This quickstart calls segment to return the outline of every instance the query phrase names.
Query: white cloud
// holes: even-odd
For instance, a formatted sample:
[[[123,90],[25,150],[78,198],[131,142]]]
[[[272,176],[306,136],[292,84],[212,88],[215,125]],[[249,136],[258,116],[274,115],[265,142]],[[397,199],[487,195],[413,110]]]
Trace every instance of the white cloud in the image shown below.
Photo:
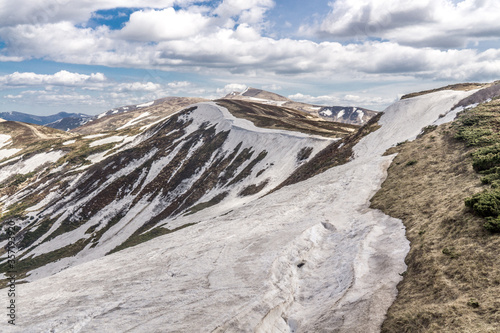
[[[157,91],[161,89],[163,87],[159,84],[158,84],[150,82],[133,82],[131,83],[123,83],[119,84],[113,88],[115,90],[119,92],[148,92]]]
[[[24,58],[23,57],[13,56],[8,56],[0,55],[0,62],[19,62],[24,60]]]
[[[96,29],[78,28],[67,22],[35,26],[23,25],[0,29],[0,36],[7,36],[7,51],[10,56],[23,56],[39,58],[60,62],[121,67],[153,68],[163,70],[181,70],[214,75],[228,74],[235,75],[259,76],[264,79],[274,75],[292,75],[296,77],[305,75],[336,78],[354,76],[361,78],[376,75],[396,76],[403,75],[430,77],[437,79],[450,78],[457,80],[466,80],[472,77],[492,78],[498,75],[496,50],[480,52],[472,49],[454,50],[444,50],[406,46],[393,42],[367,42],[343,45],[336,42],[328,42],[318,43],[306,40],[276,39],[261,36],[259,32],[249,25],[242,24],[236,29],[207,29],[194,36],[173,40],[165,40],[157,43],[129,42],[116,38],[115,33],[104,27]]]
[[[232,92],[242,92],[246,90],[247,88],[248,87],[244,84],[232,83],[224,86],[224,88],[218,88],[216,91],[218,95],[224,95],[224,96]]]
[[[119,33],[119,37],[127,39],[146,42],[151,41],[156,41],[182,39],[197,35],[208,26],[210,19],[204,16],[200,13],[192,13],[188,11],[182,10],[177,11],[173,8],[169,8],[162,10],[143,10],[132,13],[130,19]]]
[[[337,0],[331,4],[332,10],[329,14],[317,27],[302,27],[302,31],[315,32],[334,38],[362,38],[375,37],[390,40],[406,45],[435,47],[442,48],[465,47],[469,42],[500,37],[500,22],[497,17],[500,10],[500,2],[496,0],[464,0],[459,2],[448,0]]]
[[[11,74],[0,76],[0,85],[5,86],[22,86],[45,85],[70,86],[82,86],[99,84],[107,81],[107,78],[101,73],[93,73],[89,75],[70,72],[63,70],[52,75],[46,74],[38,74],[31,72],[15,72]]]
[[[137,8],[139,6],[151,8],[163,8],[171,6],[175,4],[191,3],[193,1],[155,0],[141,0],[139,4],[137,0],[78,0],[77,5],[74,1],[68,0],[2,0],[0,3],[0,26],[13,26],[21,24],[37,25],[67,21],[74,24],[85,23],[91,17],[92,13],[98,10],[103,10],[121,7]]]
[[[270,9],[274,6],[274,1],[270,0],[225,0],[214,10],[214,14],[226,19],[238,16],[238,23],[257,24],[261,23],[264,19],[264,14]]]
[[[23,95],[22,94],[16,95],[9,94],[4,96],[4,97],[8,99],[19,99],[23,98]]]
[[[92,61],[92,55],[99,52],[113,47],[116,43],[111,40],[109,36],[109,30],[105,27],[101,27],[96,30],[79,28],[68,22],[61,22],[57,23],[40,25],[19,25],[12,27],[0,28],[0,39],[5,40],[7,52],[12,56],[16,56],[26,58],[43,58],[49,54],[53,56],[57,54],[57,60],[64,62],[72,62],[73,59],[84,58],[87,62]]]

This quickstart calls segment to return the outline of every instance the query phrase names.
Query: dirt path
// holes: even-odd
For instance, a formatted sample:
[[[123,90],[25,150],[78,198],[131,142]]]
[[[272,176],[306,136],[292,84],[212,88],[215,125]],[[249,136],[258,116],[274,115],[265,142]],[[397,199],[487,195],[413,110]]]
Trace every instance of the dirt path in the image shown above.
[[[70,138],[73,136],[65,133],[57,133],[57,132],[50,135],[48,135],[42,132],[34,126],[30,124],[25,123],[24,125],[30,129],[32,131],[33,135],[41,139],[45,139],[64,138]]]

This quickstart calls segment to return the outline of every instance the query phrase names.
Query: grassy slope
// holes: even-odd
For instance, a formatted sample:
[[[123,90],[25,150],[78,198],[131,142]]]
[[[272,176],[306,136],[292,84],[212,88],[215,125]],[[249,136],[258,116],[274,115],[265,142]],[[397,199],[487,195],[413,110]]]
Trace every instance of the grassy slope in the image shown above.
[[[357,130],[359,126],[328,121],[325,121],[318,117],[312,116],[304,112],[293,109],[238,100],[216,100],[218,104],[228,109],[228,111],[236,117],[246,119],[252,121],[257,127],[295,131],[302,132],[307,134],[338,138],[347,136]]]
[[[411,248],[406,260],[408,269],[398,287],[399,295],[389,311],[381,332],[500,332],[500,301],[498,297],[500,293],[500,235],[490,233],[483,227],[484,219],[474,215],[464,206],[464,199],[485,189],[478,174],[473,170],[471,153],[478,147],[469,146],[463,141],[455,138],[457,126],[445,125],[427,133],[415,141],[403,144],[392,150],[399,152],[388,171],[388,176],[381,189],[372,200],[372,207],[381,209],[385,213],[403,220],[407,230],[407,237],[411,243]]]

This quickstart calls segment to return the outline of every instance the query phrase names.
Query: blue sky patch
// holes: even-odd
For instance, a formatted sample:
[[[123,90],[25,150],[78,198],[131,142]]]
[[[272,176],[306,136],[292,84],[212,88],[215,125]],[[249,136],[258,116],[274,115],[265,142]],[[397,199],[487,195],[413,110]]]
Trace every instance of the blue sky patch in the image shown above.
[[[106,26],[112,30],[118,30],[122,28],[129,19],[131,14],[140,8],[115,8],[113,9],[103,10],[99,10],[93,13],[86,25],[88,27],[95,28],[99,26]]]

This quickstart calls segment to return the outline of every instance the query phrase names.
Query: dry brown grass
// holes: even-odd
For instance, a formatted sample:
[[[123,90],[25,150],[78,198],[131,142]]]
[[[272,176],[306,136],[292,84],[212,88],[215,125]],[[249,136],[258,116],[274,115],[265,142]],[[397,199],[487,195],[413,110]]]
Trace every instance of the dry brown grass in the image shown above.
[[[71,138],[74,136],[69,133],[59,130],[43,126],[12,121],[7,121],[3,122],[0,122],[0,133],[11,135],[13,147],[20,148],[24,148],[29,145],[42,141],[51,140],[66,140]]]
[[[216,103],[227,109],[234,116],[252,121],[256,126],[266,128],[294,131],[315,135],[338,138],[346,136],[357,131],[361,126],[327,121],[320,118],[295,109],[245,101],[241,100],[222,100],[216,100]]]
[[[149,112],[149,116],[143,118],[130,127],[140,127],[161,119],[173,114],[178,111],[185,108],[190,105],[201,102],[207,101],[207,99],[186,97],[170,97],[157,101],[154,106],[140,108],[132,111],[109,115],[93,121],[70,131],[72,132],[85,135],[90,134],[111,131],[113,131],[127,123],[145,112]]]
[[[402,219],[407,229],[407,237],[411,243],[411,248],[406,260],[408,267],[403,280],[398,286],[399,295],[389,310],[381,332],[500,332],[500,298],[500,236],[488,232],[482,226],[484,221],[467,211],[463,199],[481,191],[480,176],[474,172],[471,165],[470,150],[463,143],[453,138],[452,131],[448,125],[430,132],[413,142],[406,143],[394,149],[400,151],[388,171],[388,176],[381,189],[372,200],[372,207],[377,208],[394,217]]]

